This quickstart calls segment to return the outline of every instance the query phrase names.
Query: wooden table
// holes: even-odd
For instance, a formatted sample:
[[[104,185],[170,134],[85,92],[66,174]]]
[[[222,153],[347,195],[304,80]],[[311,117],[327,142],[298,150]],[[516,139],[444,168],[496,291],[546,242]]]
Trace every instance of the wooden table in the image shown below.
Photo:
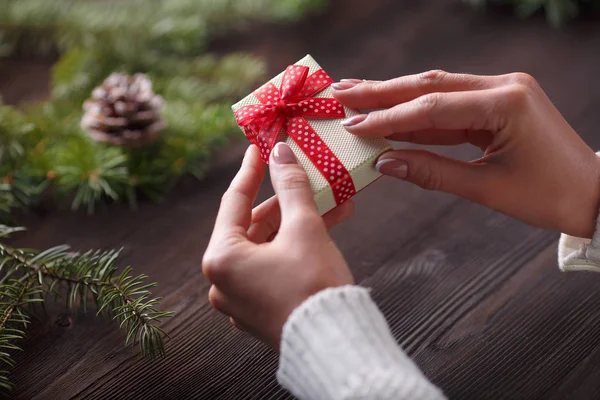
[[[425,191],[397,181],[382,179],[356,198],[356,215],[332,232],[361,285],[370,286],[397,339],[429,377],[453,399],[600,399],[600,275],[585,273],[562,274],[556,267],[557,234],[536,229],[453,196]],[[289,398],[274,379],[278,355],[249,337],[232,329],[226,318],[212,310],[207,302],[208,283],[200,273],[200,262],[222,194],[237,169],[244,146],[236,145],[202,183],[181,184],[162,205],[143,204],[136,213],[117,205],[92,217],[60,210],[28,220],[29,232],[17,238],[17,245],[40,247],[68,242],[78,249],[125,247],[122,265],[131,264],[160,283],[155,293],[164,297],[163,308],[178,312],[164,327],[170,334],[167,358],[153,362],[142,359],[135,348],[124,348],[124,336],[113,322],[90,314],[77,316],[66,328],[55,322],[62,309],[52,308],[47,318],[35,324],[14,369],[15,397],[21,399],[270,399]],[[216,51],[250,50],[268,57],[272,74],[309,52],[335,77],[383,79],[435,68],[484,74],[524,71],[535,75],[558,107],[593,148],[600,148],[600,86],[600,27],[591,20],[563,30],[548,29],[542,18],[520,21],[501,11],[482,16],[457,1],[334,0],[326,13],[289,26],[257,26],[252,35],[223,38],[212,44]],[[11,102],[32,94],[14,89],[17,73],[13,69],[0,77],[1,88],[10,88]],[[465,160],[479,153],[467,146],[435,150]],[[273,192],[266,181],[260,197],[265,198]]]

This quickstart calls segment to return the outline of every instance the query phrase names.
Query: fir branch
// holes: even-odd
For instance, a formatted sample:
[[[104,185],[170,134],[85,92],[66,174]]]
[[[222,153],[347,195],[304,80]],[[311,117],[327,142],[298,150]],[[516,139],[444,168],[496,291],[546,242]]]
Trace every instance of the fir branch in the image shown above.
[[[110,43],[114,51],[124,56],[137,48],[155,49],[172,54],[197,54],[203,50],[211,34],[219,34],[252,20],[287,20],[296,19],[307,11],[320,9],[324,4],[324,0],[173,0],[166,1],[154,0],[123,0],[116,2],[100,2],[92,0],[4,0],[3,11],[0,15],[0,32],[4,34],[4,44],[8,51],[31,49],[46,53],[56,49],[63,51],[78,47],[87,48]]]
[[[9,220],[11,215],[11,210],[15,207],[16,203],[11,189],[11,185],[7,183],[0,183],[0,220],[5,222]]]
[[[14,361],[8,351],[21,351],[22,349],[14,343],[25,339],[25,331],[30,323],[30,319],[26,313],[24,306],[29,305],[40,300],[41,289],[34,287],[35,279],[30,276],[26,279],[16,280],[11,280],[9,283],[0,285],[0,363],[4,364],[8,369],[14,367]],[[12,390],[12,385],[9,378],[7,369],[0,371],[0,388],[6,392]]]
[[[42,193],[46,186],[46,182],[41,181],[25,176],[19,172],[17,176],[13,176],[9,175],[4,177],[0,182],[0,222],[7,222],[11,220],[13,210],[18,209],[25,210],[36,205]]]
[[[78,209],[82,204],[87,205],[88,212],[93,212],[97,204],[107,199],[117,200],[123,195],[125,186],[129,183],[129,175],[125,164],[127,160],[121,149],[94,143],[86,138],[82,137],[78,139],[74,138],[64,146],[60,146],[60,152],[57,156],[57,164],[55,169],[58,181],[65,194],[75,193],[72,205],[72,209]]]
[[[26,120],[25,116],[13,107],[2,106],[0,102],[0,174],[7,175],[15,171],[22,163],[24,159],[28,136],[34,129],[33,125]]]
[[[0,272],[5,273],[0,283],[0,360],[8,369],[15,364],[7,351],[21,349],[14,343],[24,339],[29,319],[27,312],[32,305],[44,302],[44,295],[64,293],[68,310],[80,305],[86,310],[88,296],[92,297],[98,306],[98,314],[106,312],[119,322],[126,335],[126,344],[139,343],[142,354],[152,358],[164,354],[163,338],[166,334],[158,325],[166,318],[170,317],[173,313],[160,311],[157,306],[161,299],[151,297],[150,288],[155,287],[155,283],[145,283],[146,275],[133,276],[130,266],[117,275],[116,261],[120,251],[91,251],[83,254],[71,253],[69,246],[57,246],[41,252],[13,248],[0,242]],[[11,389],[7,371],[0,371],[0,388]],[[0,226],[0,238],[22,229]]]
[[[71,200],[73,210],[84,206],[91,213],[104,202],[128,200],[134,206],[140,193],[156,201],[185,173],[201,178],[209,166],[211,156],[237,129],[229,107],[232,102],[246,95],[263,78],[266,69],[263,61],[245,54],[232,54],[219,57],[205,53],[210,38],[245,26],[256,20],[274,21],[294,19],[324,6],[326,0],[127,0],[104,2],[92,0],[4,0],[0,14],[0,54],[60,52],[61,56],[53,69],[50,101],[19,109],[0,105],[0,186],[0,218],[6,222],[12,209],[34,207],[46,190]],[[145,73],[153,82],[156,93],[164,98],[166,105],[163,117],[170,124],[161,141],[144,156],[125,149],[113,148],[91,142],[79,126],[82,115],[82,104],[111,72]]]
[[[265,66],[262,60],[243,54],[234,54],[218,57],[206,53],[208,42],[213,36],[246,26],[253,21],[285,21],[295,19],[324,5],[326,0],[122,0],[117,1],[77,0],[3,0],[0,15],[0,57],[14,54],[61,55],[53,70],[50,100],[44,103],[16,108],[0,104],[0,219],[5,221],[14,209],[34,207],[43,193],[58,193],[72,200],[72,208],[85,207],[91,212],[102,202],[128,199],[133,205],[139,192],[157,200],[181,175],[189,174],[200,178],[208,167],[211,155],[237,128],[229,106],[235,100],[243,96],[264,78]],[[41,252],[16,248],[0,243],[0,363],[6,366],[0,373],[0,389],[10,390],[9,370],[13,363],[11,353],[25,337],[31,308],[53,294],[64,297],[69,310],[81,306],[85,311],[90,298],[95,301],[98,312],[111,315],[126,333],[126,344],[138,343],[142,354],[154,357],[164,353],[163,332],[159,326],[171,313],[158,310],[159,298],[153,298],[150,292],[155,283],[146,283],[146,275],[134,276],[129,266],[119,273],[116,266],[118,251],[72,253],[68,246],[57,246]],[[153,80],[156,93],[166,100],[163,117],[170,125],[153,147],[138,151],[95,143],[80,128],[83,101],[111,72],[144,73]],[[0,225],[0,239],[20,229]]]

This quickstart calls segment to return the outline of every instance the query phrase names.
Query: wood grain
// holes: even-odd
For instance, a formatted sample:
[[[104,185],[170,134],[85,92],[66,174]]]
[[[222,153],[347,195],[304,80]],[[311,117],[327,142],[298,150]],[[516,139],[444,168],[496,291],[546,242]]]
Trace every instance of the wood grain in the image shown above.
[[[394,335],[424,371],[452,399],[600,399],[600,277],[588,273],[562,274],[557,270],[555,256],[557,234],[534,229],[502,215],[448,195],[423,191],[408,185],[383,178],[357,197],[355,217],[331,231],[360,283],[373,289],[373,296],[388,319]],[[289,399],[274,379],[278,355],[247,336],[232,329],[226,318],[213,311],[206,301],[208,285],[200,273],[199,262],[209,238],[220,197],[236,171],[244,146],[237,144],[202,183],[180,185],[162,205],[143,204],[136,213],[122,206],[113,206],[93,217],[61,210],[27,218],[30,231],[16,240],[18,245],[42,247],[67,242],[79,249],[125,247],[123,265],[131,264],[161,283],[155,294],[165,297],[163,308],[178,311],[165,327],[170,333],[167,358],[154,362],[141,359],[136,349],[122,347],[123,336],[112,322],[89,315],[74,316],[70,327],[56,325],[62,309],[52,307],[48,316],[35,323],[12,376],[16,386],[15,399]],[[521,22],[505,13],[477,14],[457,1],[333,0],[328,12],[294,25],[258,25],[251,31],[259,40],[244,32],[216,40],[211,46],[217,53],[245,49],[268,57],[271,73],[277,73],[290,62],[310,53],[336,78],[384,79],[435,68],[483,74],[527,71],[536,77],[565,116],[592,147],[599,148],[600,89],[595,80],[600,70],[600,26],[590,20],[559,31],[548,28],[541,17]],[[14,69],[0,77],[0,89],[10,103],[36,96],[13,88],[19,76]],[[477,150],[463,146],[433,150],[462,159],[477,157]],[[272,194],[268,180],[261,189],[260,200]]]

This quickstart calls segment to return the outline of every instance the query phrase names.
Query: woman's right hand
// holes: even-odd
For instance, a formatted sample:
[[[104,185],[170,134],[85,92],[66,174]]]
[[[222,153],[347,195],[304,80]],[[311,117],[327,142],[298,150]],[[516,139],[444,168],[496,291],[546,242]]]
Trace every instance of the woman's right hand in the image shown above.
[[[498,76],[478,76],[432,71],[385,81],[344,80],[333,85],[334,96],[347,107],[380,110],[350,118],[343,123],[350,133],[366,137],[386,137],[391,140],[427,145],[453,145],[469,143],[482,149],[483,157],[466,163],[427,151],[411,149],[390,151],[380,157],[376,166],[384,174],[406,180],[426,189],[449,192],[502,212],[535,226],[560,231],[574,236],[590,238],[593,234],[600,204],[600,160],[569,125],[533,78],[521,73]]]

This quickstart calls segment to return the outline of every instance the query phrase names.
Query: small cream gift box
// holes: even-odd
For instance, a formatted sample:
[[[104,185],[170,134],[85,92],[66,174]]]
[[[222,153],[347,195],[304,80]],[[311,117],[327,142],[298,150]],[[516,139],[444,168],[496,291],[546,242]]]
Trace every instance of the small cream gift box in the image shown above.
[[[355,195],[359,191],[380,177],[374,165],[378,156],[391,148],[385,139],[368,139],[358,137],[347,132],[341,124],[344,119],[360,113],[343,106],[333,98],[330,85],[333,81],[309,54],[232,107],[238,122],[250,142],[256,144],[260,149],[263,160],[268,161],[270,151],[277,141],[283,141],[288,144],[307,173],[319,212],[324,214]]]

